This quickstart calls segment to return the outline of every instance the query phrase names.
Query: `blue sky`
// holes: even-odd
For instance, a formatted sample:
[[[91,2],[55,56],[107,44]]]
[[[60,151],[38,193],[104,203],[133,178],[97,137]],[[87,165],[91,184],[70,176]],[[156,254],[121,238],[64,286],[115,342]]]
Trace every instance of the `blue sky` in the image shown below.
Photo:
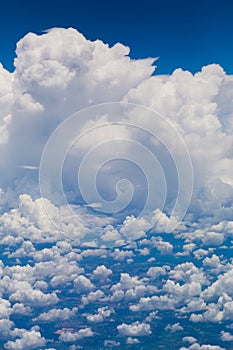
[[[205,65],[212,63],[219,63],[228,73],[232,73],[233,51],[232,41],[233,33],[233,2],[229,0],[204,0],[189,1],[181,0],[175,1],[167,0],[163,1],[159,0],[146,0],[142,2],[132,1],[108,1],[104,0],[98,1],[77,1],[69,0],[61,2],[52,0],[35,2],[26,0],[22,1],[16,0],[12,2],[5,2],[1,4],[0,24],[0,60],[8,70],[13,70],[13,61],[16,42],[27,33],[31,31],[39,34],[44,30],[55,26],[76,28],[88,38],[92,40],[98,38],[111,45],[119,41],[131,47],[131,57],[135,58],[148,57],[160,57],[157,73],[171,73],[175,68],[179,67],[195,72]]]

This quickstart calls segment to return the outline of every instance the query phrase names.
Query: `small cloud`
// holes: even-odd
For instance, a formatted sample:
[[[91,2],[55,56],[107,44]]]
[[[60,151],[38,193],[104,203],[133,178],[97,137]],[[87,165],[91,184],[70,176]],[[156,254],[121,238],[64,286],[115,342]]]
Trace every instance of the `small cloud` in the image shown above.
[[[26,165],[22,165],[18,167],[24,169],[29,170],[37,170],[40,168],[37,166]]]
[[[102,207],[102,204],[101,203],[97,203],[93,202],[94,203],[87,204],[84,206],[89,207],[93,209],[98,209]]]

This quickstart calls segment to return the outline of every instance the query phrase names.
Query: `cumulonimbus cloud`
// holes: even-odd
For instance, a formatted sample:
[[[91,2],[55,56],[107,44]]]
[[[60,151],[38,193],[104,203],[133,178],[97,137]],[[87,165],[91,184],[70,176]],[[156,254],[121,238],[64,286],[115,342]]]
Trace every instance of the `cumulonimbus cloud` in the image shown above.
[[[99,40],[91,42],[76,30],[56,28],[43,35],[29,33],[17,45],[15,64],[15,71],[10,73],[0,67],[1,84],[0,89],[0,159],[1,191],[0,204],[3,212],[17,205],[17,195],[27,193],[35,199],[40,196],[38,171],[45,146],[57,130],[68,120],[69,116],[88,108],[93,112],[93,106],[112,103],[112,108],[104,111],[97,110],[79,127],[79,131],[88,130],[78,141],[70,138],[71,130],[66,129],[64,134],[60,134],[60,147],[66,148],[66,155],[61,172],[62,184],[68,203],[100,212],[103,205],[93,195],[87,204],[81,190],[88,187],[91,172],[98,161],[102,162],[96,173],[96,185],[105,201],[113,201],[117,194],[116,184],[121,180],[121,194],[130,189],[127,182],[122,183],[122,179],[129,179],[134,188],[133,205],[126,206],[129,215],[136,215],[142,208],[146,199],[147,182],[148,178],[133,161],[136,148],[138,157],[146,163],[142,147],[153,153],[159,166],[147,164],[146,168],[152,171],[156,193],[154,205],[150,207],[151,212],[159,208],[172,216],[178,192],[182,186],[180,206],[187,202],[188,179],[192,182],[192,175],[189,164],[184,162],[184,149],[176,136],[179,135],[188,151],[193,168],[194,177],[192,199],[187,212],[187,220],[202,220],[207,217],[213,222],[232,217],[233,173],[232,135],[233,127],[232,100],[233,78],[225,73],[219,65],[215,64],[204,67],[196,75],[178,68],[173,74],[165,76],[153,75],[154,69],[154,59],[133,60],[129,56],[129,48],[119,43],[111,47]],[[91,150],[96,152],[86,167],[86,181],[82,174],[83,185],[81,189],[77,186],[77,166]],[[138,109],[127,108],[127,117],[121,115],[115,107],[117,103],[129,106],[145,106],[144,113]],[[164,118],[171,127],[165,127],[161,119],[146,116],[146,109],[155,111]],[[56,144],[50,159],[51,170],[59,152],[59,144]],[[123,122],[124,125],[110,125],[109,122]],[[178,169],[175,159],[180,161],[182,171]],[[130,129],[129,124],[138,126]],[[105,127],[96,128],[101,123]]]

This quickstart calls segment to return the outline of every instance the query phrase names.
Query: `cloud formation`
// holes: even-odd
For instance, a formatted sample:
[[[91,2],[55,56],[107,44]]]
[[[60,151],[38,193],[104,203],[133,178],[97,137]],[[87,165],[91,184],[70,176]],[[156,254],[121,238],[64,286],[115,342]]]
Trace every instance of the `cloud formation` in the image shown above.
[[[231,217],[233,186],[232,171],[233,167],[232,150],[232,121],[230,93],[232,88],[231,77],[226,75],[222,68],[217,64],[203,67],[202,71],[194,75],[178,68],[171,76],[151,76],[154,70],[153,59],[133,60],[128,56],[130,49],[120,44],[110,47],[99,40],[92,42],[86,39],[74,29],[64,29],[56,28],[40,36],[30,33],[20,40],[17,46],[14,73],[9,73],[1,66],[1,143],[0,148],[1,164],[2,209],[14,206],[19,194],[27,193],[36,199],[39,195],[37,169],[46,143],[54,130],[73,113],[85,108],[99,103],[114,102],[134,103],[154,110],[165,118],[182,137],[190,153],[194,172],[194,189],[188,218],[200,219],[212,216],[214,220]],[[94,155],[96,163],[103,159],[103,153],[107,159],[117,159],[127,152],[129,162],[117,161],[104,167],[97,179],[97,184],[101,193],[109,200],[114,196],[116,182],[126,176],[137,190],[132,205],[137,208],[141,198],[145,201],[146,184],[143,176],[129,160],[134,160],[135,144],[124,143],[124,139],[134,140],[154,152],[165,175],[167,190],[167,196],[164,209],[162,203],[164,194],[162,190],[164,180],[157,167],[155,178],[151,191],[155,190],[153,209],[159,208],[171,214],[179,184],[172,159],[162,144],[145,133],[148,128],[146,114],[143,118],[140,110],[127,107],[127,121],[135,125],[139,117],[143,131],[126,127],[109,126],[90,131],[71,150],[70,159],[65,162],[63,172],[63,185],[69,202],[82,203],[82,195],[74,177],[75,172],[74,163],[78,166],[84,154],[100,144],[103,148],[96,149]],[[156,119],[156,129],[166,146],[175,148],[171,157],[178,159],[179,148],[172,139],[171,131],[160,119]],[[102,115],[102,121],[108,124],[111,120],[111,116]],[[89,127],[95,127],[95,117]],[[126,120],[118,115],[119,123]],[[118,147],[118,154],[110,150]],[[63,135],[69,144],[69,135]],[[88,187],[88,175],[86,171],[87,180],[84,186]],[[154,126],[148,126],[153,133]],[[91,173],[90,162],[87,169]],[[59,154],[59,147],[54,155]],[[109,240],[105,234],[104,241]],[[98,208],[98,202],[93,208]]]
[[[10,349],[28,349],[60,346],[71,349],[99,346],[104,347],[143,345],[147,338],[162,344],[170,333],[175,333],[178,340],[177,349],[225,349],[232,341],[233,302],[232,283],[233,268],[231,256],[233,225],[233,161],[232,146],[233,118],[232,109],[233,79],[217,64],[210,65],[195,74],[178,69],[168,76],[154,76],[154,59],[132,60],[129,55],[129,48],[119,43],[111,47],[99,40],[91,42],[76,30],[56,28],[42,35],[28,33],[17,45],[14,73],[9,73],[0,65],[0,246],[2,253],[0,267],[0,346]],[[47,142],[57,133],[60,143],[50,143],[47,167],[52,183],[44,183],[49,198],[41,198],[39,182],[40,161]],[[193,185],[192,199],[182,222],[176,216],[189,201],[190,185]],[[222,329],[214,328],[216,336],[209,345],[209,323],[214,327],[220,323]],[[57,184],[61,178],[67,204],[60,200]],[[72,127],[66,123],[71,115],[84,109]],[[61,172],[56,172],[58,155],[65,153]],[[101,198],[96,195],[92,197],[93,176]],[[175,227],[173,234],[165,234],[168,225]],[[193,165],[193,184],[189,165],[187,153]],[[106,327],[106,334],[100,339],[100,327]],[[149,210],[141,217],[137,215],[145,206]],[[94,105],[103,103],[104,107],[93,109]],[[81,164],[84,170],[78,175],[77,169]],[[25,320],[25,324],[18,324],[18,318]],[[81,189],[77,185],[77,178],[82,184]],[[172,212],[178,198],[176,212]],[[115,210],[126,204],[122,211]],[[200,326],[204,335],[199,337]],[[43,326],[48,323],[52,331]],[[62,322],[68,325],[59,328]],[[109,206],[110,213],[104,210]],[[190,329],[196,330],[192,335]]]

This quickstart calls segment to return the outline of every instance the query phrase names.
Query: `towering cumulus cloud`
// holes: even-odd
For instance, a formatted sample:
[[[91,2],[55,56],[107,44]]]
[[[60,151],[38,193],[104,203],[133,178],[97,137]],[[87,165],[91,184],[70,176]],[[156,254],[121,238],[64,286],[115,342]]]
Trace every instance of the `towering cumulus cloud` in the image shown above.
[[[15,71],[10,74],[1,67],[1,148],[1,188],[6,195],[2,194],[2,202],[11,200],[15,191],[16,195],[27,193],[35,197],[39,194],[37,186],[38,180],[37,174],[43,150],[53,131],[72,114],[90,106],[102,103],[121,102],[145,106],[159,114],[170,123],[183,140],[191,157],[194,173],[194,189],[189,214],[196,219],[206,216],[230,218],[232,214],[232,171],[233,167],[232,150],[232,123],[231,104],[232,78],[226,75],[219,65],[211,65],[203,68],[201,72],[194,75],[178,68],[171,76],[151,76],[154,70],[153,59],[133,60],[128,57],[129,49],[121,44],[117,44],[111,47],[98,40],[94,42],[88,41],[74,29],[60,29],[56,28],[41,36],[29,33],[17,45],[15,64]],[[129,109],[127,118],[122,117],[118,111],[114,111],[114,106],[104,110],[91,111],[86,118],[89,134],[82,137],[79,141],[72,139],[73,144],[69,145],[73,154],[81,161],[81,154],[98,144],[118,139],[119,155],[115,154],[115,158],[122,158],[122,153],[129,153],[129,160],[136,148],[135,144],[130,146],[125,140],[131,138],[148,148],[153,148],[155,143],[160,143],[155,152],[167,181],[167,208],[171,209],[174,198],[169,183],[177,186],[168,174],[172,171],[172,161],[168,159],[178,153],[176,149],[167,158],[168,165],[162,163],[162,145],[170,151],[176,147],[176,135],[155,115],[153,121],[145,116],[146,112]],[[116,163],[108,166],[112,181],[105,178],[106,169],[99,178],[98,186],[106,194],[108,201],[113,195],[114,179],[123,174],[132,178],[143,191],[140,175],[129,162],[124,165]],[[140,125],[144,132],[139,133],[138,124],[136,131],[125,125],[104,127],[90,131],[95,125],[99,126],[97,116],[104,124],[111,121],[111,112],[114,116],[113,121],[135,124],[140,117]],[[71,175],[71,165],[68,160],[65,165],[63,182],[70,191],[74,186],[74,179]],[[161,208],[162,195],[157,189],[157,198],[152,209]],[[98,157],[115,145],[106,143],[106,147],[95,151]],[[153,182],[162,185],[162,176],[158,170]],[[76,188],[75,202],[80,204],[81,195]],[[68,144],[70,135],[61,134]],[[154,136],[147,135],[150,130]],[[186,177],[192,177],[188,172]]]
[[[195,75],[177,68],[171,75],[156,75],[155,58],[132,60],[129,55],[129,48],[119,43],[111,47],[100,40],[90,41],[75,29],[55,28],[41,35],[29,33],[17,43],[14,73],[10,73],[0,65],[0,237],[4,257],[1,266],[2,279],[0,283],[2,326],[0,343],[8,349],[49,348],[48,339],[52,339],[53,347],[75,349],[96,344],[106,347],[140,345],[150,337],[161,344],[161,338],[154,339],[155,325],[163,317],[162,312],[176,312],[176,318],[163,321],[165,334],[184,332],[175,349],[222,349],[220,341],[232,342],[231,326],[221,331],[215,345],[198,344],[204,340],[208,342],[208,331],[206,338],[196,339],[198,332],[190,334],[181,320],[194,324],[232,320],[232,290],[230,279],[233,270],[231,262],[223,259],[221,253],[229,246],[233,231],[233,77],[226,74],[218,64],[208,65]],[[105,322],[110,334],[95,343],[94,339],[99,333],[98,324]],[[142,260],[146,267],[131,274],[130,263]],[[118,306],[122,304],[128,310],[125,318]],[[16,321],[20,314],[25,321],[22,327]],[[52,324],[48,331],[43,328],[43,321]],[[172,265],[164,264],[164,256],[168,255]],[[75,320],[76,326],[72,329],[68,319]],[[65,303],[70,294],[75,302]],[[94,311],[89,305],[94,303],[98,307]]]

